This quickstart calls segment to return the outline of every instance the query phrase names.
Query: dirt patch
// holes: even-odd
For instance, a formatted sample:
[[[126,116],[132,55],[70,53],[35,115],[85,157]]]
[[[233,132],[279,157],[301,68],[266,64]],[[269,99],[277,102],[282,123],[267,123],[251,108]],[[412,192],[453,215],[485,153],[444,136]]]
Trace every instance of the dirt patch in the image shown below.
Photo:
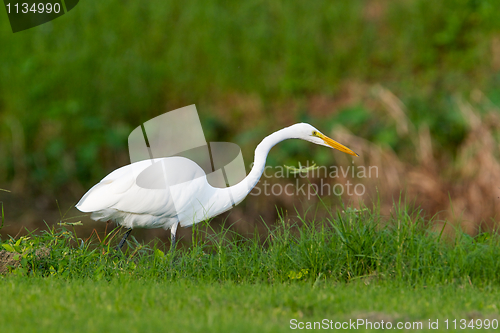
[[[8,273],[9,269],[9,267],[11,267],[15,268],[20,265],[20,259],[16,260],[15,256],[19,254],[12,252],[10,252],[3,250],[1,251],[0,252],[0,274],[4,274]]]
[[[19,253],[6,251],[5,249],[0,252],[0,274],[6,274],[9,272],[9,268],[16,269],[21,263],[21,256]],[[40,260],[46,258],[50,255],[50,249],[45,247],[42,248],[35,251],[35,256],[36,260]]]

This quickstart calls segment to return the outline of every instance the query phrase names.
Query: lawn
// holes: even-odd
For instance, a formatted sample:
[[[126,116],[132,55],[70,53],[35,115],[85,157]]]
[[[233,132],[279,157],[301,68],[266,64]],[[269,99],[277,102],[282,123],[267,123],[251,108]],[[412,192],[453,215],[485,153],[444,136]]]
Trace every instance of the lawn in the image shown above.
[[[269,225],[267,237],[245,237],[232,232],[231,227],[214,230],[208,223],[194,226],[191,245],[169,250],[160,244],[140,244],[132,238],[122,253],[115,252],[114,248],[121,230],[115,229],[104,238],[78,239],[77,227],[70,224],[16,239],[3,240],[3,258],[10,256],[10,263],[3,262],[4,275],[0,279],[0,327],[2,332],[57,331],[131,331],[270,332],[319,326],[326,328],[357,322],[359,330],[376,330],[378,325],[411,325],[411,330],[428,328],[430,323],[443,330],[448,319],[448,328],[497,327],[500,307],[499,268],[500,237],[495,232],[482,232],[473,238],[457,229],[454,236],[444,235],[432,220],[425,220],[418,211],[398,203],[391,218],[381,216],[377,207],[331,211],[324,207],[327,218],[317,219],[299,215],[294,218],[283,217],[274,225]]]
[[[452,321],[456,319],[459,326],[461,319],[474,320],[474,325],[490,323],[494,325],[499,317],[500,293],[498,286],[479,288],[464,284],[435,285],[430,287],[401,285],[392,281],[366,284],[362,281],[347,284],[328,281],[313,285],[306,283],[253,284],[249,283],[238,284],[229,282],[213,283],[186,280],[176,281],[159,281],[152,279],[136,279],[132,276],[124,276],[110,281],[86,279],[76,279],[9,277],[1,280],[0,327],[3,332],[215,332],[285,332],[296,326],[305,325],[309,322],[320,322],[325,325],[323,320],[338,322],[355,322],[359,319],[366,321],[355,327],[361,331],[367,330],[367,322],[390,323],[395,327],[398,323],[418,325],[428,329],[429,323],[439,321],[439,328],[446,328],[444,320],[448,319],[450,331]]]

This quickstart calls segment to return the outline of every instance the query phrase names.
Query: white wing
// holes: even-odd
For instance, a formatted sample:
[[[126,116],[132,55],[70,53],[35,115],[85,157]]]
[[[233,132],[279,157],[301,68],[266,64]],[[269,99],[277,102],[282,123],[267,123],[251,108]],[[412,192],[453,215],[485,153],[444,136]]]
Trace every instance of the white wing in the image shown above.
[[[131,166],[133,165],[128,165],[114,171],[108,175],[97,184],[92,187],[79,201],[76,206],[81,212],[93,212],[111,207],[118,202],[123,195],[135,184],[135,178]]]
[[[122,220],[131,215],[145,215],[141,218],[137,216],[133,218],[143,222],[129,221],[128,226],[132,227],[139,223],[141,227],[158,227],[161,223],[177,217],[178,213],[191,205],[192,201],[207,191],[215,190],[208,184],[204,171],[194,161],[181,157],[171,157],[137,162],[115,170],[87,192],[76,206],[81,212],[94,212],[92,218],[99,220],[112,219],[122,224]],[[178,189],[180,184],[184,185],[182,192],[173,200],[170,189],[174,185]]]

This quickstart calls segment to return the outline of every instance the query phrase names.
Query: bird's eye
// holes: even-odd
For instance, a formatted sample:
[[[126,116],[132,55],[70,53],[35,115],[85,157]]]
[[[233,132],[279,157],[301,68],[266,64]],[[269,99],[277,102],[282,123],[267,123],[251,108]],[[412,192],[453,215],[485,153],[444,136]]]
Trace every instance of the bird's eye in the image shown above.
[[[312,135],[315,136],[319,135],[318,134],[318,132],[317,131],[313,131]]]

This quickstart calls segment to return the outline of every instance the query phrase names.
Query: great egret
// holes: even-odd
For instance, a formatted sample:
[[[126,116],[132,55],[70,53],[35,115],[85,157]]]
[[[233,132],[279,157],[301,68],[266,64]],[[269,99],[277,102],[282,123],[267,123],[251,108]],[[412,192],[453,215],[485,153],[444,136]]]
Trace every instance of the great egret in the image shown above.
[[[309,124],[303,123],[298,123],[275,132],[263,139],[255,151],[254,164],[249,174],[240,182],[233,186],[225,188],[216,188],[209,184],[205,173],[201,167],[192,160],[182,157],[174,156],[141,161],[130,164],[113,171],[87,192],[75,207],[83,212],[92,212],[91,218],[97,221],[113,221],[129,229],[118,246],[119,250],[134,227],[171,229],[171,246],[175,247],[175,236],[178,225],[185,227],[218,215],[232,208],[233,204],[238,204],[244,199],[257,183],[263,173],[267,156],[271,148],[281,141],[294,138],[305,140],[320,145],[330,147],[354,156],[359,156],[350,149],[326,136]],[[149,179],[156,179],[163,184],[159,188],[145,188],[137,184],[138,175],[144,172],[149,169],[148,174]],[[160,166],[152,169],[152,165]],[[171,190],[164,189],[170,186]]]

